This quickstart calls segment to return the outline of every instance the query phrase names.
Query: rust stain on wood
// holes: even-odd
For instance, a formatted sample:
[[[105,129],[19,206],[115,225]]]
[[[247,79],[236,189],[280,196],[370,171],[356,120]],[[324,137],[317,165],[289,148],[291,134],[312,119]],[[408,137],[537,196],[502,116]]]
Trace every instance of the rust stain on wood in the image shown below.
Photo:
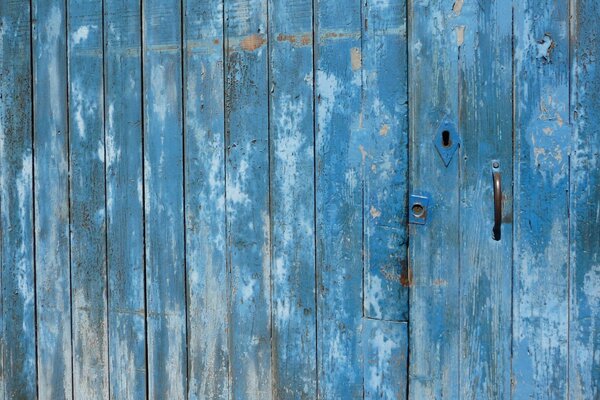
[[[261,35],[257,34],[253,34],[253,35],[248,36],[241,41],[240,45],[243,50],[250,51],[255,51],[266,43],[266,41]]]

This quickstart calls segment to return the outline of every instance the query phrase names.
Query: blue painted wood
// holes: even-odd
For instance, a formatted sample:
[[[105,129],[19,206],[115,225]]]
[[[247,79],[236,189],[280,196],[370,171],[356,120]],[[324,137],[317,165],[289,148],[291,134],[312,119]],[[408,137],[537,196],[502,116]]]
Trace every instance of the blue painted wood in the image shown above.
[[[361,34],[361,2],[357,0],[320,0],[315,3],[315,32],[316,160],[316,211],[317,271],[317,343],[318,395],[322,399],[359,398],[363,395],[362,307],[363,303],[363,197],[361,179],[363,156],[361,150],[367,139],[364,130],[360,128],[361,112],[361,68],[360,64]]]
[[[185,6],[185,136],[186,251],[188,292],[187,297],[189,337],[188,341],[189,399],[228,399],[230,395],[229,370],[228,305],[226,250],[225,178],[223,42],[223,3],[219,1],[187,0]]]
[[[515,47],[514,59],[515,87],[515,175],[513,305],[513,398],[567,398],[568,322],[568,303],[569,215],[568,210],[570,130],[569,123],[569,7],[567,2],[552,2],[529,0],[515,3],[515,23],[514,27]]]
[[[313,66],[312,3],[307,1],[271,0],[269,4],[270,80],[270,182],[272,237],[272,305],[273,397],[280,399],[313,399],[317,397],[316,340],[314,189]]]
[[[411,348],[409,398],[413,400],[430,398],[441,399],[459,399],[460,365],[459,353],[460,339],[459,252],[459,160],[462,156],[460,148],[454,155],[447,167],[438,153],[433,142],[439,126],[445,119],[457,122],[458,115],[459,59],[459,48],[456,29],[461,23],[453,9],[453,2],[446,0],[433,0],[428,2],[411,2],[409,9],[409,64],[411,71],[409,86],[410,120],[410,194],[429,196],[426,225],[409,225],[410,244],[409,248],[411,285],[410,296],[410,344]]]
[[[40,399],[70,399],[72,395],[72,377],[70,275],[69,219],[69,179],[67,114],[66,9],[64,1],[45,1],[33,0],[32,5],[33,41],[34,145],[34,181],[36,300],[38,393]]]
[[[270,239],[268,119],[267,0],[228,0],[225,4],[225,108],[227,251],[229,277],[230,381],[233,399],[270,399],[272,394],[271,331]]]
[[[392,0],[383,2],[363,1],[363,32],[361,52],[355,55],[353,67],[359,68],[362,64],[362,127],[365,131],[365,138],[361,145],[363,156],[364,208],[363,212],[365,264],[364,269],[364,315],[372,318],[401,321],[408,320],[408,301],[407,216],[406,211],[408,175],[408,142],[406,2],[402,0]]]
[[[388,321],[365,319],[363,335],[364,357],[364,399],[406,399],[408,388],[408,324],[403,322]]]
[[[181,6],[179,1],[146,0],[142,3],[143,63],[144,174],[146,289],[148,380],[148,397],[153,398],[182,399],[186,397],[187,385],[185,266],[184,240],[183,151],[182,95]]]
[[[600,74],[597,63],[600,40],[598,33],[598,20],[600,20],[600,6],[598,2],[587,0],[577,0],[573,2],[571,35],[572,43],[571,119],[574,131],[570,170],[571,209],[570,214],[570,269],[569,383],[568,383],[570,399],[600,399],[600,311],[600,238],[598,205],[600,201],[600,172],[599,168],[600,140],[599,118],[600,108],[600,99],[597,94],[600,89]]]
[[[146,346],[145,321],[143,192],[142,127],[141,12],[139,0],[105,0],[104,7],[105,129],[106,203],[108,288],[109,382],[111,398],[146,398]]]
[[[460,208],[459,212],[460,246],[459,266],[460,282],[460,369],[460,399],[503,399],[510,398],[511,294],[512,244],[512,163],[513,159],[512,100],[510,95],[512,88],[512,0],[493,0],[479,3],[466,1],[461,8],[455,6],[452,12],[456,17],[455,38],[459,53],[458,69],[459,77],[458,95],[460,111],[458,125],[462,140],[460,152]],[[494,215],[492,161],[498,161],[502,179],[504,221],[501,230],[501,241],[494,241],[492,233]]]
[[[103,42],[102,3],[95,0],[69,0],[67,4],[68,16],[67,31],[69,142],[71,254],[72,351],[73,355],[73,394],[75,398],[108,399],[107,281],[106,266],[105,179],[103,56]]]
[[[32,80],[30,43],[31,37],[30,3],[23,1],[5,1],[0,4],[1,25],[0,30],[0,135],[0,267],[1,303],[0,325],[1,329],[0,350],[0,397],[7,399],[36,398],[36,347],[34,282],[33,213],[32,100]]]

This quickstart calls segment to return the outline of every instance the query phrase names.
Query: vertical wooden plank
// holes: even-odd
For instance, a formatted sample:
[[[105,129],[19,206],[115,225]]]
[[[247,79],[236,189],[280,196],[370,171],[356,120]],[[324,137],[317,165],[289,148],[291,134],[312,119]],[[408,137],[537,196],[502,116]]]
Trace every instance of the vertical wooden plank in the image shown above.
[[[466,2],[461,7],[455,6],[453,10],[458,19],[455,35],[459,53],[459,129],[461,133],[460,182],[460,342],[460,399],[501,399],[510,397],[511,293],[512,251],[512,203],[506,200],[512,199],[512,90],[512,0],[494,0],[483,2]],[[494,208],[492,165],[494,161],[498,162],[502,180],[504,219],[500,241],[493,240]]]
[[[597,65],[600,38],[598,34],[598,22],[600,18],[600,7],[598,2],[589,0],[574,0],[572,11],[573,67],[572,74],[572,118],[574,126],[573,152],[571,158],[571,221],[570,322],[569,347],[570,354],[569,377],[569,394],[571,399],[575,400],[600,398],[600,313],[600,215],[599,211],[600,191],[600,130],[599,126],[600,100],[598,93],[600,89],[600,72]]]
[[[228,0],[225,4],[225,35],[226,79],[225,97],[226,169],[226,191],[228,264],[230,276],[230,376],[233,399],[271,399],[271,394],[270,265],[269,165],[268,138],[267,0]]]
[[[568,278],[568,236],[569,142],[570,138],[569,115],[569,2],[551,2],[536,0],[515,2],[514,30],[515,46],[514,74],[515,88],[515,197],[513,317],[513,398],[567,398]]]
[[[71,271],[73,378],[73,394],[74,398],[99,399],[108,399],[108,359],[107,320],[106,258],[105,191],[104,159],[103,44],[102,3],[96,0],[69,0],[67,5],[68,15],[68,92],[70,185],[71,233]]]
[[[64,1],[45,1],[34,0],[32,4],[33,10],[33,70],[34,102],[34,180],[36,267],[37,347],[38,389],[40,399],[72,398],[70,270],[69,227],[68,138],[67,124],[66,5]]]
[[[146,398],[146,359],[144,275],[142,123],[141,21],[140,0],[105,0],[104,8],[105,62],[105,121],[107,240],[109,318],[108,329],[109,334],[110,392],[112,398]]]
[[[272,223],[272,237],[273,369],[274,381],[273,396],[278,399],[316,399],[316,336],[314,206],[314,154],[313,101],[312,3],[308,1],[270,0],[269,6],[270,80],[270,156],[271,160],[270,181]]]
[[[459,160],[462,151],[458,149],[446,167],[433,143],[438,127],[445,120],[457,122],[458,110],[458,50],[456,30],[458,23],[452,0],[412,1],[409,8],[409,64],[412,68],[409,83],[410,121],[410,194],[429,196],[426,225],[409,225],[410,244],[409,248],[412,276],[410,296],[410,343],[411,349],[409,395],[410,399],[459,399],[459,320],[460,316],[459,289]]]
[[[0,396],[7,398],[36,398],[36,371],[34,281],[33,217],[32,101],[31,40],[30,2],[13,0],[0,3],[0,95],[2,99],[0,106],[0,222],[1,313],[0,317],[2,333],[0,349]]]
[[[183,168],[182,83],[181,27],[181,5],[179,0],[145,0],[142,5],[143,19],[144,152],[146,259],[146,289],[149,398],[183,399],[186,395],[187,382],[185,278]]]
[[[365,145],[366,137],[360,127],[361,111],[361,72],[360,59],[361,37],[361,0],[319,0],[315,2],[316,128],[316,213],[318,296],[317,300],[318,354],[318,396],[323,399],[358,398],[363,396],[362,340],[363,256],[363,197],[361,181],[362,156],[361,147]]]
[[[364,326],[364,384],[364,399],[406,399],[408,384],[408,324],[401,322],[364,319]]]
[[[229,399],[228,369],[229,365],[227,304],[226,232],[225,199],[223,38],[223,1],[186,0],[185,5],[185,131],[185,178],[188,302],[189,352],[189,399]]]
[[[361,123],[366,133],[365,141],[361,144],[363,153],[364,209],[364,249],[365,253],[364,282],[364,314],[371,318],[400,321],[408,319],[408,279],[406,211],[408,178],[407,69],[406,0],[396,0],[371,2],[364,0],[363,5],[363,26],[362,53],[355,56],[355,67],[359,67],[362,59],[363,89],[363,114]]]

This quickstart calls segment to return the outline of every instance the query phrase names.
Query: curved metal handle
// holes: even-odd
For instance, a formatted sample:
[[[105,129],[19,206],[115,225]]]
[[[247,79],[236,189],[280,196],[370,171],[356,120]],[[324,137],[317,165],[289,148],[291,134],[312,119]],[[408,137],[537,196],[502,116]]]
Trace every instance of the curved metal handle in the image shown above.
[[[494,209],[494,216],[493,239],[499,241],[501,238],[502,210],[502,196],[501,175],[498,162],[494,162],[492,166],[493,170],[492,174],[493,180]]]

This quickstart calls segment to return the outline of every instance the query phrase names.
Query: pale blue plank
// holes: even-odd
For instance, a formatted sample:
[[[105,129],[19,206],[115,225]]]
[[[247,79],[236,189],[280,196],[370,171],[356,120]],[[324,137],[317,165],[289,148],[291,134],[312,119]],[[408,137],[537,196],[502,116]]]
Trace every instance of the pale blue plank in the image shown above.
[[[322,399],[361,398],[363,394],[362,306],[363,302],[363,242],[362,237],[363,199],[361,173],[363,166],[361,147],[368,140],[360,126],[361,114],[361,69],[360,65],[361,5],[360,0],[320,0],[315,2],[316,128],[316,205],[317,277],[318,375],[318,395]]]
[[[230,391],[228,375],[229,363],[227,306],[228,302],[226,252],[224,113],[223,42],[223,1],[186,0],[185,5],[185,145],[186,222],[189,347],[189,399],[228,399]]]
[[[94,0],[69,0],[67,4],[68,14],[67,40],[68,52],[68,87],[69,143],[71,243],[71,296],[72,308],[73,394],[75,398],[108,399],[108,363],[106,253],[104,135],[102,2]]]
[[[142,128],[141,24],[140,2],[136,0],[106,0],[104,5],[105,65],[105,119],[107,256],[109,313],[108,317],[110,394],[112,398],[140,399],[146,397],[146,359],[144,274]]]
[[[364,205],[364,246],[365,250],[364,285],[364,315],[373,318],[399,321],[408,319],[408,271],[407,248],[408,239],[406,213],[408,174],[407,42],[406,21],[406,2],[402,0],[393,0],[382,2],[363,1],[363,34],[361,54],[356,54],[353,67],[363,66],[363,118],[361,123],[366,132],[365,141],[361,144],[363,155]]]
[[[142,3],[143,14],[144,160],[145,231],[146,257],[146,285],[148,373],[148,394],[149,398],[182,399],[186,397],[187,383],[184,228],[183,167],[181,12],[180,1],[147,0]]]
[[[425,225],[409,225],[409,234],[411,238],[409,278],[412,272],[410,296],[410,343],[411,347],[409,397],[415,400],[430,398],[441,399],[459,399],[459,328],[460,308],[459,285],[459,167],[460,149],[455,154],[447,167],[432,143],[441,123],[446,119],[456,123],[458,115],[458,51],[455,16],[452,10],[452,1],[435,0],[427,2],[411,2],[409,9],[409,65],[412,70],[409,85],[410,119],[410,194],[430,196],[429,205],[426,210],[427,220]]]
[[[573,45],[571,115],[574,126],[573,147],[570,173],[571,187],[571,222],[570,321],[569,344],[569,398],[575,400],[600,398],[600,312],[600,228],[600,215],[599,211],[600,195],[600,130],[599,126],[600,118],[600,72],[598,65],[598,49],[600,49],[600,38],[598,34],[598,22],[600,18],[600,5],[597,1],[587,0],[574,0],[572,25]]]
[[[492,0],[479,3],[466,1],[460,10],[456,6],[453,12],[457,17],[455,35],[459,51],[459,128],[461,133],[460,182],[460,338],[460,399],[505,399],[510,397],[512,228],[512,156],[513,152],[512,107],[512,0]],[[494,210],[492,169],[492,161],[498,161],[502,180],[504,221],[501,230],[501,241],[493,240]]]
[[[267,44],[267,0],[228,0],[225,4],[225,14],[226,84],[225,88],[226,164],[226,192],[228,265],[230,276],[229,290],[230,302],[230,375],[233,399],[271,399],[271,355],[270,242],[268,132]]]
[[[364,319],[364,399],[405,399],[407,395],[408,385],[408,324],[401,322]]]
[[[513,395],[515,399],[528,398],[567,398],[568,322],[568,233],[569,145],[571,131],[569,127],[569,2],[551,2],[535,0],[515,2],[514,16],[515,130],[514,266],[513,279]]]
[[[36,346],[34,290],[33,207],[32,108],[32,87],[30,42],[31,38],[30,2],[21,0],[13,0],[0,2],[0,98],[0,169],[0,263],[1,275],[0,324],[1,328],[0,397],[7,399],[36,398]]]
[[[67,114],[66,11],[64,1],[33,0],[32,4],[33,32],[34,144],[34,191],[35,213],[37,340],[38,393],[40,399],[70,399],[72,394],[71,324],[69,234],[69,182]]]
[[[270,137],[271,177],[270,182],[272,225],[272,314],[273,334],[272,338],[273,360],[273,396],[278,399],[316,399],[316,324],[315,289],[314,193],[313,69],[312,34],[312,3],[304,0],[270,0],[269,5],[270,78]]]

